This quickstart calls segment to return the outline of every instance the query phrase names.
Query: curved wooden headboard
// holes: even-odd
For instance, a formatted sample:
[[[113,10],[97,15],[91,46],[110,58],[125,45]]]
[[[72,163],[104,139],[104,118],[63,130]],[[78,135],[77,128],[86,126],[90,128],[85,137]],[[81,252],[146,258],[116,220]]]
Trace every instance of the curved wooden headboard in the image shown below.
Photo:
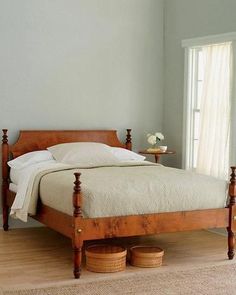
[[[26,153],[39,150],[43,150],[50,146],[62,143],[77,142],[97,142],[104,143],[111,146],[116,147],[122,147],[131,150],[132,148],[131,133],[131,129],[127,129],[126,142],[125,144],[121,143],[117,136],[117,130],[24,130],[20,131],[18,140],[13,144],[9,146],[8,141],[7,129],[3,129],[2,144],[2,168],[3,186],[7,186],[8,176],[9,178],[7,162],[11,154],[14,158]]]
[[[117,136],[117,130],[24,130],[20,131],[19,136],[17,140],[13,145],[9,145],[9,153],[12,153],[13,157],[19,156],[28,152],[40,150],[45,150],[47,147],[62,143],[77,142],[97,142],[104,143],[111,146],[116,147],[121,147],[131,149],[131,144],[130,129],[127,130],[126,144],[121,143]]]

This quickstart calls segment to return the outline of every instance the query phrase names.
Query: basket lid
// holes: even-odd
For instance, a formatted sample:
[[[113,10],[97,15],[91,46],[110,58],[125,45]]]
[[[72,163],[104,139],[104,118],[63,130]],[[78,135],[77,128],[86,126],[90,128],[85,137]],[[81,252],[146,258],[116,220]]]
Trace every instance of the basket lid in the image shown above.
[[[160,257],[164,255],[164,250],[156,246],[133,246],[135,247],[131,247],[130,250],[132,253],[134,255],[138,257]]]
[[[102,244],[98,245],[98,244],[96,245],[88,246],[85,252],[87,257],[102,258],[114,258],[123,257],[127,254],[127,250],[124,247],[115,245],[106,245]]]

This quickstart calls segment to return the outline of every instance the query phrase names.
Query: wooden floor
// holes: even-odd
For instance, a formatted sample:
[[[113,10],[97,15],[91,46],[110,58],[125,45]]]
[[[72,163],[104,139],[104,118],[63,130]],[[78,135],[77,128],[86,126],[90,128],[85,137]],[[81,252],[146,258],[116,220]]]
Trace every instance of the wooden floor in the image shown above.
[[[65,284],[69,282],[75,282],[72,278],[72,270],[71,245],[70,240],[46,228],[31,228],[29,229],[15,229],[8,232],[0,231],[0,287],[5,290],[9,288],[41,287],[46,285]],[[161,247],[165,250],[164,265],[157,270],[161,272],[173,270],[190,268],[202,266],[230,263],[227,259],[227,244],[226,237],[205,231],[190,232],[166,234],[142,238],[134,238],[114,240],[112,242],[128,246],[136,244],[155,244]],[[127,273],[136,273],[145,272],[145,269],[128,266],[125,272],[113,274],[100,274],[88,272],[83,268],[81,280],[88,280],[101,279],[109,275],[114,277],[127,275]]]

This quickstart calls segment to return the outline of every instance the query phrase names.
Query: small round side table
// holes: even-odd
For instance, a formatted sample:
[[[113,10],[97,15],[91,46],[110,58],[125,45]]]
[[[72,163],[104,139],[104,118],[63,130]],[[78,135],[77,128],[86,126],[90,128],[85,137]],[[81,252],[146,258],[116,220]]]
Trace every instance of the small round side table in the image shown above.
[[[138,152],[141,154],[150,155],[154,155],[155,157],[155,162],[158,163],[159,163],[160,157],[161,156],[165,155],[169,155],[176,154],[176,152],[172,150],[168,150],[164,152],[164,151],[159,150],[155,151],[142,150]]]

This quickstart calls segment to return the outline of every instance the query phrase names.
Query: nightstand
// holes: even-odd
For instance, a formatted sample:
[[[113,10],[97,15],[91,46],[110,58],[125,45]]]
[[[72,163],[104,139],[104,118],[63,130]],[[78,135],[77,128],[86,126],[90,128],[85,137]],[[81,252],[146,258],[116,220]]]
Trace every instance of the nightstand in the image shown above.
[[[141,150],[143,151],[139,151],[140,154],[149,155],[154,155],[155,157],[155,162],[158,163],[159,163],[160,157],[160,156],[167,155],[171,155],[176,153],[176,152],[172,150],[168,150],[164,152],[164,151],[159,150],[155,151]]]

